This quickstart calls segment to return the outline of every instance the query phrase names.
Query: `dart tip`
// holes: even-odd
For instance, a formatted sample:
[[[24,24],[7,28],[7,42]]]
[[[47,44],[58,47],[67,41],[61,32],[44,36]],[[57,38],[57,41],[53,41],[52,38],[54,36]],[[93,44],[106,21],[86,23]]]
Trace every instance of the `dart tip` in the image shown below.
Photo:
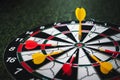
[[[78,39],[81,40],[81,35],[80,36],[79,34]]]
[[[65,51],[61,49],[57,51],[59,52],[60,53],[64,52]]]
[[[105,51],[105,49],[103,48],[99,48],[100,51]]]
[[[53,46],[57,46],[57,44],[50,44]]]
[[[56,50],[58,51],[53,51],[49,54],[46,55],[49,56],[50,56],[59,54],[63,52],[63,50]]]
[[[73,57],[76,57],[76,54],[73,54]]]

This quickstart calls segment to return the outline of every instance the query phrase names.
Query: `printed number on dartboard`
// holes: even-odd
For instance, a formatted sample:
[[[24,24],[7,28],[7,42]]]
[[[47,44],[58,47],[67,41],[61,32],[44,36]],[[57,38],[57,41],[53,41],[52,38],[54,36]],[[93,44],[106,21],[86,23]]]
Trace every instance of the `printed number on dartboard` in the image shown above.
[[[13,47],[9,48],[9,51],[13,51],[17,48],[16,47]]]
[[[15,57],[8,57],[6,61],[6,62],[10,63],[14,63],[15,62],[17,58]]]

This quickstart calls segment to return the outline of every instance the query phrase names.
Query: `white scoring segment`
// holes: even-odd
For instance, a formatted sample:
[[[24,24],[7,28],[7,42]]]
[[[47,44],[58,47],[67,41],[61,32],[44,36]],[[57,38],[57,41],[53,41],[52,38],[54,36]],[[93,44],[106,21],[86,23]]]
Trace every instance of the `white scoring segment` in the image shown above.
[[[83,43],[84,43],[89,40],[93,38],[99,34],[94,33],[92,32],[96,32],[101,33],[107,30],[109,28],[102,27],[104,26],[97,25],[95,24],[91,30],[83,41]]]
[[[49,28],[45,30],[43,30],[43,32],[51,35],[55,35],[57,37],[68,41],[73,43],[75,42],[70,39],[70,38],[63,34],[59,31],[53,27],[54,28]],[[56,35],[57,34],[59,35]]]
[[[31,51],[25,51],[20,53],[24,61],[32,60],[32,54],[36,53],[37,52],[41,52],[41,50],[35,50]]]
[[[100,79],[96,72],[92,66],[87,66],[89,67],[79,67],[78,70],[78,80],[100,80]]]
[[[95,79],[96,80],[100,80],[96,72],[92,66],[88,66],[84,67],[80,66],[79,68],[78,66],[78,80],[91,80]],[[90,64],[91,63],[88,58],[84,51],[83,51],[81,48],[79,52],[80,54],[79,53],[78,63],[79,65],[86,64]]]
[[[75,42],[71,40],[71,39],[64,35],[65,34],[60,33],[60,34],[55,37],[57,37],[65,40],[70,42],[75,43]]]
[[[95,44],[108,42],[113,42],[109,39],[104,37],[103,38],[92,41],[87,43],[88,44]]]
[[[110,38],[104,37],[103,38],[89,42],[86,44],[93,44],[104,43],[111,42],[112,44],[112,40],[108,39]],[[120,41],[120,33],[116,34],[112,36],[108,36],[111,38],[115,41]]]
[[[109,36],[116,41],[120,41],[120,33],[116,34],[112,36]]]
[[[82,49],[79,49],[79,54],[78,63],[79,65],[86,64],[90,64],[90,62],[87,57],[85,53]]]
[[[37,72],[42,75],[50,78],[54,78],[55,74],[55,71],[54,73],[52,68],[55,67],[53,68],[57,68],[53,70],[58,70],[56,71],[57,73],[62,66],[63,65],[52,61],[50,62],[44,66],[36,70],[36,72]],[[58,65],[57,66],[57,67],[54,66]],[[51,69],[52,69],[52,70],[51,71]]]
[[[77,41],[78,42],[79,42],[78,37],[78,32],[79,24],[68,24],[67,26]]]
[[[120,59],[115,59],[110,61],[113,65],[114,69],[116,69],[119,73],[120,71]]]

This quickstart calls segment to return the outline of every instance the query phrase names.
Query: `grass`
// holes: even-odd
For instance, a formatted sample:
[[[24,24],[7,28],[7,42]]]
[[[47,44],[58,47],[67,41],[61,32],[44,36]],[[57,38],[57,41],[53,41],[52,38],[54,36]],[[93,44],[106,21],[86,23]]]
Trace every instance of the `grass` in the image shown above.
[[[67,21],[76,20],[74,13],[75,8],[78,7],[82,7],[86,8],[87,14],[87,15],[86,19],[90,19],[92,18],[98,21],[102,21],[109,22],[116,24],[120,24],[120,17],[119,15],[120,11],[119,4],[120,6],[120,1],[118,0],[79,0],[1,0],[0,3],[0,79],[3,80],[13,80],[7,72],[3,64],[3,59],[4,51],[6,47],[10,42],[10,41],[16,37],[20,34],[26,31],[37,26],[50,23]]]

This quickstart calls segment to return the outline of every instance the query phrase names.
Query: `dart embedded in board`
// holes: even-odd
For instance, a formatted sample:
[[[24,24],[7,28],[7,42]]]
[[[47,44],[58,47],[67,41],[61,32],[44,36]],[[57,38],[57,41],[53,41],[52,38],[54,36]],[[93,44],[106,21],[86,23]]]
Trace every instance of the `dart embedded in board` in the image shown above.
[[[99,48],[99,50],[107,53],[114,54],[120,54],[120,52],[107,49],[101,48]]]
[[[74,59],[75,61],[76,54],[73,54],[71,58],[69,63],[67,63],[63,64],[63,65],[62,69],[64,73],[62,73],[68,75],[66,76],[71,76],[72,72],[72,66]]]
[[[38,46],[42,47],[41,48],[41,49],[45,49],[46,46],[58,46],[55,44],[39,44],[33,40],[27,40],[25,43],[25,48],[28,49],[33,49],[37,47]]]
[[[63,50],[57,50],[59,51],[54,51],[48,54],[40,53],[42,52],[37,52],[33,54],[32,55],[33,63],[35,64],[39,64],[43,63],[48,56],[50,56],[57,55],[63,52]]]
[[[87,50],[86,49],[87,53],[89,53],[89,55],[92,59],[96,61],[96,63],[98,63],[100,67],[100,71],[104,74],[106,75],[110,73],[109,72],[113,69],[113,67],[112,63],[106,61],[102,61],[98,59],[100,58],[97,58],[94,54],[90,53],[91,52]]]
[[[79,41],[81,39],[82,35],[82,21],[85,19],[86,15],[86,10],[83,8],[76,8],[75,13],[77,20],[78,18],[79,24],[78,37]]]
[[[112,58],[115,58],[120,55],[120,52],[107,49],[101,48],[100,46],[99,51],[100,51],[104,52],[108,54],[112,54]]]
[[[113,69],[113,65],[109,62],[103,62],[99,60],[96,56],[91,54],[92,55],[90,55],[92,59],[96,61],[96,62],[100,64],[100,70],[103,74],[107,74]]]

